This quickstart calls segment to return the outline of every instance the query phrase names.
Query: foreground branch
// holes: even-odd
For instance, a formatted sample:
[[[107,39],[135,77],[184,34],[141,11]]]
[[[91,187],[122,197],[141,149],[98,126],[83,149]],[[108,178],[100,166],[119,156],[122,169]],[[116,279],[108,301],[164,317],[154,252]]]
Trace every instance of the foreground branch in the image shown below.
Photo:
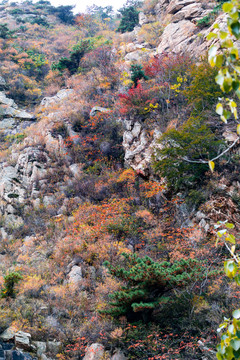
[[[217,156],[210,161],[214,161],[220,158],[221,157],[233,148],[239,140],[240,138],[239,136],[231,145]],[[190,163],[195,163],[208,164],[209,162],[209,160],[200,160],[202,159],[196,160],[192,160],[186,157],[182,157],[181,159]]]

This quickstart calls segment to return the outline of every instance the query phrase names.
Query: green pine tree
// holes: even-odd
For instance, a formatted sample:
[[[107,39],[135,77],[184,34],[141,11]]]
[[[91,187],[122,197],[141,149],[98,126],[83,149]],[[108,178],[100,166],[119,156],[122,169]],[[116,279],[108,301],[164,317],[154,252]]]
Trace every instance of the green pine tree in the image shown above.
[[[201,273],[198,261],[193,259],[176,261],[172,264],[166,261],[159,263],[146,256],[142,259],[135,254],[131,254],[123,253],[126,260],[125,267],[113,266],[108,262],[105,263],[111,274],[125,282],[121,289],[110,296],[112,300],[109,304],[109,308],[100,312],[106,314],[116,317],[123,315],[127,316],[128,321],[137,320],[149,321],[153,310],[157,307],[169,301],[169,291],[177,287],[186,287],[192,280],[196,281]]]

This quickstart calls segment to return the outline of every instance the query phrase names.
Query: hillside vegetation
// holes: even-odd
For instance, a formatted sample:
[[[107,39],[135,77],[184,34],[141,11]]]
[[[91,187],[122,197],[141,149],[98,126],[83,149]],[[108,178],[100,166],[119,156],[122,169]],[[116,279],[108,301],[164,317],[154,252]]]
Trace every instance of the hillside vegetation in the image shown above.
[[[203,1],[177,7],[174,1],[129,1],[115,15],[111,6],[103,7],[94,5],[84,14],[74,14],[72,5],[55,7],[45,0],[34,3],[29,0],[20,3],[0,3],[0,288],[0,338],[14,343],[25,359],[35,358],[43,360],[52,359],[116,360],[133,359],[151,360],[162,359],[216,359],[215,349],[218,342],[217,328],[239,305],[239,290],[236,284],[225,276],[223,264],[230,256],[221,237],[216,247],[216,232],[229,225],[238,250],[240,219],[239,141],[234,116],[228,113],[228,123],[220,122],[215,106],[225,95],[215,80],[218,70],[208,63],[206,50],[209,44],[205,38],[215,20],[224,24],[220,2],[208,4]],[[167,35],[176,28],[179,35],[176,44],[166,44]],[[227,96],[237,99],[234,86]],[[208,162],[216,157],[214,173]],[[191,31],[182,39],[182,26]],[[231,150],[224,152],[233,143]]]

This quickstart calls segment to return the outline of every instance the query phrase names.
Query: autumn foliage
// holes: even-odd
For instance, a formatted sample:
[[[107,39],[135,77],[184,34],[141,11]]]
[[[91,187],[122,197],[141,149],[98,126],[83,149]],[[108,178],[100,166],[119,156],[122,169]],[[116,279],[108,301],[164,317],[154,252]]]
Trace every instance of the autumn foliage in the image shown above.
[[[223,276],[220,265],[227,255],[221,240],[217,249],[211,223],[217,221],[232,221],[240,224],[240,200],[238,179],[239,154],[232,152],[230,156],[224,158],[212,176],[206,164],[200,162],[218,154],[226,145],[223,135],[224,125],[215,124],[215,100],[222,94],[213,83],[216,73],[203,61],[196,64],[186,55],[170,53],[147,56],[137,63],[129,64],[124,61],[120,42],[129,35],[113,32],[119,22],[109,7],[92,6],[87,14],[73,15],[72,6],[53,8],[49,2],[41,0],[35,4],[11,5],[12,27],[0,26],[0,45],[1,75],[6,81],[5,92],[19,104],[34,112],[37,120],[20,134],[14,134],[7,137],[1,133],[1,159],[4,168],[17,168],[24,179],[33,178],[33,183],[26,181],[26,197],[19,202],[12,198],[8,198],[8,212],[12,211],[12,204],[18,203],[13,216],[23,217],[23,225],[7,226],[7,236],[1,229],[0,256],[0,329],[11,326],[30,333],[35,341],[61,340],[62,347],[58,354],[48,354],[49,358],[68,359],[83,359],[90,344],[97,342],[103,344],[111,357],[118,348],[130,359],[158,360],[200,359],[204,356],[198,344],[200,339],[212,350],[216,342],[215,328],[223,314],[227,317],[238,301],[239,293]],[[124,161],[123,138],[125,120],[139,124],[146,137],[146,146],[154,146],[149,154],[149,176],[126,166]],[[149,23],[139,35],[146,39],[154,35],[150,47],[155,45],[161,30],[156,23]],[[136,23],[136,11],[123,11],[120,32],[131,29]],[[44,97],[55,96],[60,89],[66,89],[67,96],[62,99],[55,97],[36,107]],[[16,154],[28,159],[28,163],[35,166],[33,175],[31,167],[20,167]],[[30,151],[43,154],[38,159],[27,158]],[[135,134],[130,145],[134,147],[140,140]],[[154,1],[144,5],[152,12]],[[125,16],[134,14],[134,24]],[[144,156],[140,151],[136,159],[142,161]],[[1,227],[5,227],[5,218],[1,215]],[[14,184],[19,187],[19,178],[13,178]]]

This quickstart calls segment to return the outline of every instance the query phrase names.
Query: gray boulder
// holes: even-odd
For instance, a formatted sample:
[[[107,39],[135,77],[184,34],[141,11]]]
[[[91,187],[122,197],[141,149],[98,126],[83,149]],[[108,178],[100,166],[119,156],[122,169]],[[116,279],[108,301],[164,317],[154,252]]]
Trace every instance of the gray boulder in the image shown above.
[[[64,99],[65,99],[75,91],[72,89],[61,89],[56,95],[51,97],[47,97],[43,98],[40,105],[44,107],[48,107],[55,104],[59,103]]]
[[[8,98],[4,92],[0,92],[0,104],[3,104],[11,107],[17,109],[18,107],[16,103],[15,103],[13,99]]]
[[[94,343],[89,347],[87,349],[86,354],[83,359],[84,360],[99,360],[103,359],[104,353],[104,349],[103,345],[98,343]]]
[[[79,285],[82,281],[83,277],[82,274],[82,270],[80,266],[74,265],[71,270],[69,274],[68,273],[68,278],[69,278],[68,282],[73,284],[75,285]]]
[[[31,339],[31,334],[21,331],[17,331],[19,332],[15,333],[15,346],[20,348],[22,349],[29,350],[31,349],[30,345]]]

